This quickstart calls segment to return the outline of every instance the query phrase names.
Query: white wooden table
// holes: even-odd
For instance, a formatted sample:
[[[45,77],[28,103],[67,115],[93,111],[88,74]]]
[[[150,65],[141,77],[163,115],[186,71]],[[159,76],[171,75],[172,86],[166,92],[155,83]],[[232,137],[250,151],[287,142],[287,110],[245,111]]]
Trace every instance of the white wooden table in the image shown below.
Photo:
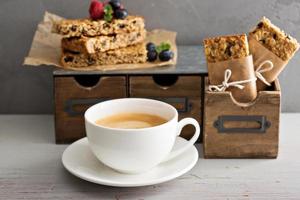
[[[84,181],[73,176],[64,169],[61,163],[61,155],[67,145],[55,145],[54,140],[54,131],[53,116],[48,115],[0,115],[0,199],[80,199],[134,199],[138,200],[161,199],[179,200],[200,199],[290,199],[300,200],[300,114],[282,114],[281,125],[280,154],[277,159],[203,159],[202,156],[201,145],[197,145],[200,152],[200,158],[196,166],[187,174],[172,181],[158,185],[135,188],[117,188],[98,185]]]

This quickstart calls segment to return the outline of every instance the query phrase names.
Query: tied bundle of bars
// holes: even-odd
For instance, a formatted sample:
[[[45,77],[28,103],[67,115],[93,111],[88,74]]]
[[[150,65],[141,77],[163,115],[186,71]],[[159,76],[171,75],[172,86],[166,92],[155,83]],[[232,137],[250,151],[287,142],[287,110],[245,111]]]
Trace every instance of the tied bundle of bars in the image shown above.
[[[273,24],[267,18],[263,17],[262,19],[253,30],[249,34],[247,38],[246,34],[221,36],[212,38],[206,38],[204,41],[204,47],[208,69],[208,78],[211,85],[210,89],[218,89],[215,91],[230,91],[237,101],[245,103],[253,101],[257,96],[257,92],[265,90],[277,79],[280,73],[286,66],[299,48],[299,44],[296,40]]]
[[[131,64],[134,63],[144,63],[147,59],[147,54],[145,42],[146,34],[144,19],[139,16],[129,16],[124,19],[114,19],[110,22],[106,22],[105,20],[80,19],[70,20],[62,20],[56,23],[53,28],[53,32],[63,35],[61,43],[62,50],[61,63],[64,67],[84,67],[102,65]]]
[[[276,79],[294,55],[299,48],[299,44],[296,39],[287,34],[282,30],[278,27],[271,23],[271,21],[264,16],[257,25],[249,34],[249,46],[250,52],[253,56],[253,60],[255,69],[257,69],[264,61],[268,60],[273,63],[273,68],[263,73],[263,75],[266,80],[266,82],[271,83]],[[258,79],[257,83],[257,87],[258,91],[267,89],[267,85]]]
[[[255,81],[256,80],[254,70],[253,64],[252,57],[249,53],[249,49],[247,37],[244,33],[240,35],[235,35],[221,36],[212,38],[208,38],[204,40],[204,45],[206,58],[207,62],[208,72],[208,76],[210,84],[220,87],[227,91],[231,91],[233,96],[237,101],[245,103],[252,101],[256,98],[257,94],[256,86]],[[230,73],[227,83],[224,76],[229,69]],[[234,85],[241,85],[242,89],[239,87],[234,86],[230,87],[230,83],[238,83]]]

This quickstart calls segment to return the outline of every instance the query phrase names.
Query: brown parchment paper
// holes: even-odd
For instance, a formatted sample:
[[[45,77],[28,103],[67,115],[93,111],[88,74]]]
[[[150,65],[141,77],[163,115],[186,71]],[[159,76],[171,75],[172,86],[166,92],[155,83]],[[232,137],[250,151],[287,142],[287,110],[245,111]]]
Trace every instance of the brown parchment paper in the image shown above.
[[[146,42],[150,41],[156,44],[163,42],[167,42],[171,44],[171,49],[174,53],[174,57],[171,61],[163,62],[157,61],[152,63],[148,62],[140,64],[129,64],[107,65],[94,66],[79,68],[74,68],[64,67],[60,64],[61,52],[61,40],[62,36],[51,32],[53,23],[55,21],[63,19],[63,18],[54,14],[45,11],[45,13],[43,21],[39,23],[32,42],[31,48],[28,55],[24,60],[23,65],[34,66],[49,65],[67,69],[75,70],[79,71],[102,70],[110,70],[133,69],[140,69],[147,68],[164,66],[169,65],[175,65],[177,61],[176,33],[176,32],[169,31],[160,29],[157,29],[147,33]]]
[[[260,64],[266,60],[270,60],[273,64],[273,68],[269,71],[262,73],[263,77],[265,78],[267,82],[272,83],[278,76],[285,67],[287,65],[288,61],[284,61],[269,50],[252,37],[251,36],[248,38],[249,44],[249,50],[253,57],[253,61],[254,67],[256,70]],[[265,84],[259,79],[257,79],[257,90],[260,91],[266,90],[268,86]]]
[[[221,85],[224,80],[224,74],[226,69],[230,69],[232,72],[231,78],[230,78],[229,82],[245,80],[256,78],[255,77],[253,62],[251,55],[243,58],[229,60],[220,62],[212,63],[207,63],[208,69],[208,76],[210,85]],[[243,103],[247,103],[253,101],[257,96],[256,83],[254,81],[247,83],[241,85],[246,86],[242,89],[234,87],[230,87],[225,90],[231,92],[236,101]]]

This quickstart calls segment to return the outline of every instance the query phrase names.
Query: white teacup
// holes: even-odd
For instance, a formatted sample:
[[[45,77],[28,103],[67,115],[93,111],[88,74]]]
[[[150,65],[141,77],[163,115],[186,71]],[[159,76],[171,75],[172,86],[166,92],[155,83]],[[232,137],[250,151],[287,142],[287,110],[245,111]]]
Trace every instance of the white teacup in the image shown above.
[[[101,162],[117,171],[124,173],[131,173],[131,174],[144,172],[156,166],[160,163],[173,158],[181,154],[194,144],[199,136],[200,132],[200,128],[198,122],[192,118],[185,118],[178,122],[178,112],[174,107],[166,103],[156,100],[136,98],[125,98],[102,102],[90,107],[85,113],[85,123],[87,136],[91,149],[94,154]],[[153,127],[137,129],[128,129],[112,128],[101,126],[95,123],[98,119],[124,112],[152,114],[160,116],[168,120],[166,123]],[[176,138],[180,133],[183,127],[189,124],[193,125],[195,128],[195,134],[186,145],[179,149],[172,151]]]

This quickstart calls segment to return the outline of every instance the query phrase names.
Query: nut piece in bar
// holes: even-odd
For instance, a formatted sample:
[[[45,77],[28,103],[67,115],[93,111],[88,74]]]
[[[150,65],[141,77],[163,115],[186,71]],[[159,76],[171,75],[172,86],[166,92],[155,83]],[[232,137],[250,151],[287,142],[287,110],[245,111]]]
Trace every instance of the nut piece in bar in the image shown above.
[[[93,66],[104,65],[126,64],[126,63],[130,64],[131,63],[142,63],[146,62],[147,58],[147,52],[145,43],[138,43],[140,44],[133,45],[128,47],[110,50],[103,52],[99,52],[92,54],[82,54],[78,52],[74,52],[66,50],[63,49],[63,53],[61,58],[61,62],[63,66],[68,67],[73,67],[73,68]]]
[[[256,40],[284,61],[291,59],[291,58],[298,49],[299,47],[297,40],[288,35],[278,28],[278,27],[271,23],[271,21],[265,17],[263,17],[259,23],[257,25],[248,35]]]
[[[248,56],[249,54],[249,50],[247,36],[244,34],[240,35],[232,35],[216,37],[212,38],[208,38],[204,40],[204,49],[207,61],[210,62],[214,63],[215,62],[224,61],[232,59],[236,59]]]
[[[143,30],[145,26],[144,18],[139,16],[129,16],[124,19],[114,19],[110,22],[106,22],[105,20],[79,19],[66,19],[59,21],[55,22],[52,28],[52,32],[60,34],[66,37],[82,37],[80,36],[92,37],[102,35],[106,35],[126,33],[135,32]]]
[[[139,43],[144,41],[146,37],[146,33],[145,29],[140,31],[134,32],[114,35],[106,36],[84,37],[79,37],[63,38],[62,41],[62,48],[66,50],[75,51],[77,52],[90,54],[98,52],[104,52],[108,50],[116,49],[125,47]]]

